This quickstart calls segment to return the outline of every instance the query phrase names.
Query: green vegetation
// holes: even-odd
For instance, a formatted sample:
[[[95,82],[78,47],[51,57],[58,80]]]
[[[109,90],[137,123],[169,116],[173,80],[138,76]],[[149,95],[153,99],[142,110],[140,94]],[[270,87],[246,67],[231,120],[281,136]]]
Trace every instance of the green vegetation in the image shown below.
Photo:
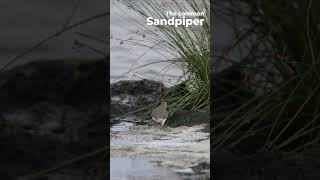
[[[145,24],[140,27],[143,30],[148,32],[150,39],[157,47],[157,48],[175,57],[168,62],[176,65],[183,70],[185,76],[181,77],[183,83],[179,85],[168,94],[163,95],[164,100],[168,102],[170,108],[173,112],[179,109],[209,110],[210,68],[210,13],[209,0],[201,0],[197,1],[191,0],[182,1],[174,0],[163,4],[164,2],[156,0],[133,1],[123,0],[121,2],[134,10],[144,17],[144,18],[151,17],[159,19],[168,19],[171,17],[166,15],[166,11],[183,12],[201,12],[206,11],[206,16],[204,17],[200,16],[195,18],[204,19],[203,26],[181,26],[177,27],[173,26],[165,25],[152,26],[152,28],[156,28],[156,32],[152,30]]]
[[[238,84],[239,88],[227,94],[225,98],[236,98],[240,104],[231,110],[221,109],[216,109],[216,124],[212,129],[215,135],[212,145],[214,151],[223,148],[237,149],[243,146],[254,146],[255,150],[267,150],[293,152],[301,152],[319,144],[320,136],[319,132],[320,124],[320,70],[320,31],[319,27],[320,21],[320,12],[316,9],[320,6],[320,1],[306,0],[296,0],[292,1],[282,0],[272,2],[265,0],[254,1],[250,0],[239,0],[247,5],[250,10],[242,15],[247,18],[251,26],[244,33],[240,33],[239,40],[243,42],[254,36],[255,40],[249,55],[241,59],[238,69],[247,73],[251,80],[245,84],[228,79],[229,84]],[[252,99],[240,93],[240,89],[253,92],[255,95]],[[256,93],[258,88],[261,93]],[[259,75],[260,81],[256,79]],[[219,100],[214,99],[214,103]]]

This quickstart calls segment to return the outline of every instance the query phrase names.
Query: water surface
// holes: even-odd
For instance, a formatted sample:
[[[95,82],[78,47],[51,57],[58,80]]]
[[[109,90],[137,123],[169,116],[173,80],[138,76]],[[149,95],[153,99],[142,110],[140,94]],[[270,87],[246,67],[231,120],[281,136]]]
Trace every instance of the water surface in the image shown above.
[[[130,169],[127,171],[117,163],[120,162],[119,158],[125,161],[135,162],[135,161],[147,163],[145,170],[141,164],[142,163],[133,164],[131,168],[138,175],[148,174],[150,163],[152,163],[155,170],[163,178],[169,175],[179,175],[178,177],[185,179],[189,176],[194,177],[191,179],[208,179],[210,170],[209,171],[210,157],[210,144],[209,133],[205,133],[201,131],[206,125],[199,125],[191,127],[182,126],[177,128],[143,125],[133,122],[138,120],[132,117],[128,117],[121,122],[115,125],[111,128],[111,170],[115,175],[119,175],[120,170],[123,174],[132,175]],[[207,168],[196,168],[202,164],[207,164]],[[117,162],[114,165],[112,162]]]

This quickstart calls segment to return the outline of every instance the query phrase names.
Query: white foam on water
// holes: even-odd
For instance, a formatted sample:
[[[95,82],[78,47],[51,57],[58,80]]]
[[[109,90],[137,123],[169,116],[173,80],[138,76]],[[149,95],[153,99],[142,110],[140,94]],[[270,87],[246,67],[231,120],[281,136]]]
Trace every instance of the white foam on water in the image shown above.
[[[206,125],[199,125],[190,127],[184,126],[174,128],[143,125],[135,125],[134,123],[122,122],[111,128],[111,157],[137,157],[146,159],[155,162],[160,162],[161,166],[169,167],[173,172],[186,173],[194,173],[191,167],[195,166],[201,163],[210,163],[210,143],[209,134],[201,131]]]

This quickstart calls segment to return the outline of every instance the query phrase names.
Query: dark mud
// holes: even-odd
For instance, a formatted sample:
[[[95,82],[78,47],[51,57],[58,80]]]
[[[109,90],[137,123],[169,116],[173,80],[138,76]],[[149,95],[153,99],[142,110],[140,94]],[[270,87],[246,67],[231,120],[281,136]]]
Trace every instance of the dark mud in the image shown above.
[[[106,120],[108,116],[107,98],[106,96],[107,90],[105,80],[107,76],[106,71],[106,63],[102,60],[83,61],[79,60],[71,60],[67,61],[39,61],[30,63],[13,69],[0,74],[0,127],[1,131],[0,136],[1,141],[0,172],[0,179],[10,180],[43,170],[79,156],[79,155],[93,151],[104,146],[101,142],[105,142],[106,136]],[[91,159],[84,163],[80,163],[63,169],[44,176],[38,179],[46,179],[50,180],[61,179],[76,179],[81,180],[98,179],[106,176],[106,170],[105,155],[103,154],[94,159]]]
[[[114,120],[114,118],[121,116],[139,109],[145,107],[154,102],[160,97],[160,92],[166,90],[160,82],[149,80],[143,80],[139,81],[120,81],[110,85],[110,90],[111,102],[110,111],[112,112],[111,116],[111,120]],[[139,114],[142,118],[146,119],[150,117],[147,114],[151,109],[145,109],[134,114]]]
[[[115,121],[113,118],[135,111],[147,106],[159,100],[161,92],[168,92],[173,88],[168,88],[164,87],[162,83],[156,81],[150,80],[142,80],[140,81],[120,81],[111,85],[111,93],[110,91],[112,101],[111,102],[111,121]],[[209,131],[210,116],[208,112],[188,111],[179,110],[169,117],[164,126],[172,127],[187,126],[192,126],[206,123],[209,127],[204,130],[207,132]],[[150,106],[150,108],[144,109],[135,113],[137,115],[143,120],[147,121],[150,125],[155,123],[151,119],[150,113],[152,109]]]

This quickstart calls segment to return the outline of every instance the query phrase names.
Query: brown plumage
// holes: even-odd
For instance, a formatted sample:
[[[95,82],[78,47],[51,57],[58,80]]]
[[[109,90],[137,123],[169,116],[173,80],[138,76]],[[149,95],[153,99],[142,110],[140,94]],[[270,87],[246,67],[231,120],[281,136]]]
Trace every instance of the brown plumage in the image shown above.
[[[159,123],[161,123],[161,125],[164,125],[165,121],[166,122],[168,115],[168,111],[166,110],[167,106],[167,102],[162,102],[159,106],[152,110],[151,115],[153,120]]]

